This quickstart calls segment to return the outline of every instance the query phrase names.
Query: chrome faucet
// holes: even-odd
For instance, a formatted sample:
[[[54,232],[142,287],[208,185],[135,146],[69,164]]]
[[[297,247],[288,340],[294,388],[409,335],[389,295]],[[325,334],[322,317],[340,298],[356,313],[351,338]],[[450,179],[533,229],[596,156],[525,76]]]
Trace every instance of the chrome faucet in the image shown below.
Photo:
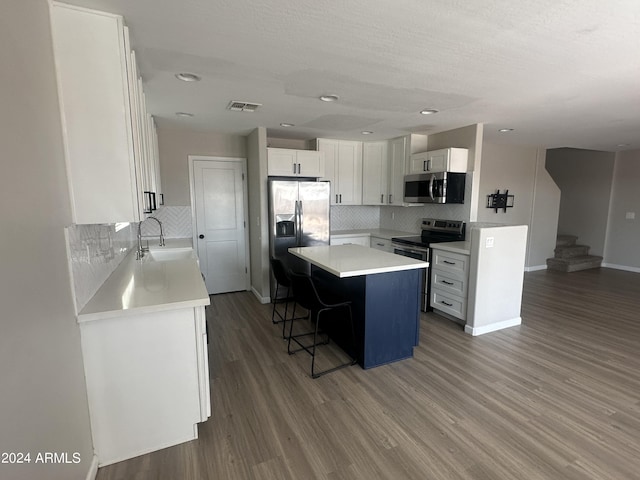
[[[148,251],[148,247],[144,248],[142,245],[142,237],[141,228],[142,224],[145,220],[154,219],[158,224],[160,229],[159,242],[159,246],[164,246],[165,242],[162,223],[157,217],[150,216],[145,219],[139,222],[138,225],[137,237],[138,241],[138,246],[136,254],[136,259],[139,260],[143,258],[145,251]]]

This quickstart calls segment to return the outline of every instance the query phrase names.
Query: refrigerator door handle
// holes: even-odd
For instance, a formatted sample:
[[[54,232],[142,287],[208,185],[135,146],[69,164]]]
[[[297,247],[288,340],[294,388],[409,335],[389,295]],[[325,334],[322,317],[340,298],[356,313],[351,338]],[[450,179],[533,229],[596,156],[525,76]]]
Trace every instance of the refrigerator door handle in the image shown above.
[[[300,246],[300,239],[299,234],[300,226],[299,207],[299,203],[296,199],[295,203],[294,222],[295,234],[295,238],[296,246]]]
[[[303,236],[303,227],[302,229],[303,221],[303,203],[301,199],[298,203],[299,203],[298,211],[299,225],[298,233],[299,235],[299,245],[302,246]]]

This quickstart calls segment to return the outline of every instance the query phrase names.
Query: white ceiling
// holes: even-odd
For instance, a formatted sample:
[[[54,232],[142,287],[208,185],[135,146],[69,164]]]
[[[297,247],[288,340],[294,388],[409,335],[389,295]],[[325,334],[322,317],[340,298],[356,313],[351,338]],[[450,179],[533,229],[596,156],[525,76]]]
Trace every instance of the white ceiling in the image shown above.
[[[384,139],[411,133],[433,133],[481,122],[485,124],[485,137],[496,142],[545,147],[570,147],[610,151],[640,148],[640,0],[289,0],[67,0],[71,3],[124,15],[141,68],[149,108],[161,127],[205,130],[245,135],[259,125],[267,128],[270,137],[305,139],[317,138]],[[231,99],[264,104],[253,114],[225,110]],[[185,83],[174,78],[177,72],[193,72],[203,77],[199,83]],[[318,96],[329,93],[339,95],[338,103],[320,102]],[[441,113],[428,116],[418,114],[424,108],[437,108]],[[175,112],[192,112],[194,118],[178,118]],[[497,132],[503,127],[516,129],[508,134]],[[294,123],[295,127],[284,129],[280,122]],[[375,132],[363,138],[362,130]]]

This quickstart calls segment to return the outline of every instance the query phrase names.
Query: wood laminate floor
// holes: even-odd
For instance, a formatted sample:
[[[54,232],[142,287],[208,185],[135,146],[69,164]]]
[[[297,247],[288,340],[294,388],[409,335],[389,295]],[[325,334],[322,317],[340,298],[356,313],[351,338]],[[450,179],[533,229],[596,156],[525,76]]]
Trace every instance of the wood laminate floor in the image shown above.
[[[270,324],[270,305],[260,305],[249,292],[213,296],[208,308],[212,417],[198,428],[200,439],[100,469],[97,480],[351,479],[470,479],[479,480],[524,479],[615,480],[640,479],[640,274],[602,269],[567,274],[549,271],[526,273],[521,326],[477,337],[466,336],[459,325],[433,314],[422,314],[420,346],[415,349],[414,358],[365,371],[356,365],[314,380],[308,377],[309,357],[304,352],[289,357],[277,326]]]

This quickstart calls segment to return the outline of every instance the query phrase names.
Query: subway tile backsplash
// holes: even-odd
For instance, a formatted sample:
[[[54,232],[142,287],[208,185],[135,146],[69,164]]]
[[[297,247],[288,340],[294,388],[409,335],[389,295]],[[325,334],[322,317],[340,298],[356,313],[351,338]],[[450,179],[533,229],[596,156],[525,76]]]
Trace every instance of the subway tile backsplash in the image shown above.
[[[77,312],[81,311],[94,294],[130,251],[137,247],[137,223],[113,225],[115,224],[73,225],[66,228],[69,254],[69,259],[73,280]],[[190,238],[192,234],[190,207],[174,207],[164,206],[155,212],[154,216],[162,222],[165,238]],[[151,221],[147,221],[142,224],[142,235],[159,236],[158,223]],[[145,239],[145,244],[148,239],[152,244],[153,238]]]
[[[104,282],[136,244],[135,224],[118,224],[118,232],[115,224],[99,224],[95,225],[73,225],[66,228],[68,245],[69,259],[73,280],[77,312],[81,310]]]

